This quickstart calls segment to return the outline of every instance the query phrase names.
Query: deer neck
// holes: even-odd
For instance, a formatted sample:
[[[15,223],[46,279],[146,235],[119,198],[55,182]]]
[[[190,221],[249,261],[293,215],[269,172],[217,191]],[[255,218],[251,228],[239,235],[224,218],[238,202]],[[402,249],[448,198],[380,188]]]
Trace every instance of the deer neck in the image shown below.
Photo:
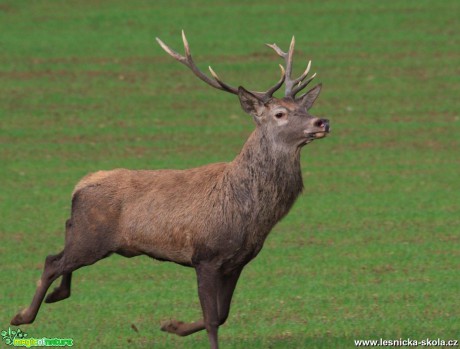
[[[303,186],[300,164],[300,148],[292,149],[281,147],[264,135],[258,127],[250,136],[240,153],[232,163],[229,179],[231,183],[233,194],[242,198],[241,205],[246,206],[245,200],[253,207],[248,208],[254,211],[254,215],[259,215],[256,221],[265,220],[273,225],[287,213],[302,190]]]

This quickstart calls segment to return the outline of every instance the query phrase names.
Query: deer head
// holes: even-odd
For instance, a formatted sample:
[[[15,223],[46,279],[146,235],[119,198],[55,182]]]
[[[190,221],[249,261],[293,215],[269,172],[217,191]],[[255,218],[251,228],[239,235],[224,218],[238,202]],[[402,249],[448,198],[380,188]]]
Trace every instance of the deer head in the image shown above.
[[[235,88],[222,81],[213,69],[209,67],[212,78],[203,73],[195,64],[192,58],[188,42],[183,30],[182,36],[185,52],[185,56],[178,54],[158,38],[155,39],[165,51],[174,58],[191,69],[198,78],[217,89],[237,95],[244,111],[252,116],[257,126],[266,137],[274,141],[277,145],[298,148],[316,139],[325,137],[330,131],[329,121],[309,114],[310,109],[320,93],[322,85],[319,84],[297,98],[297,94],[301,91],[312,81],[316,73],[307,79],[311,64],[310,60],[305,71],[297,79],[292,79],[292,65],[295,41],[293,36],[288,53],[284,52],[275,44],[266,44],[285,60],[285,66],[280,65],[281,71],[281,77],[279,81],[265,92],[249,91],[242,87]],[[273,94],[285,83],[285,94],[283,98],[274,97]]]

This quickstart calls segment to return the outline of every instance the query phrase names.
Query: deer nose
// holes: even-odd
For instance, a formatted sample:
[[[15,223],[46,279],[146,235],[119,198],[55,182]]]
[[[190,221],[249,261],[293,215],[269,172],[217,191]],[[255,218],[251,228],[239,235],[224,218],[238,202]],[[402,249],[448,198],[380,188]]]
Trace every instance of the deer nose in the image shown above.
[[[315,126],[320,128],[324,130],[326,132],[330,132],[330,128],[329,121],[328,119],[319,119],[315,122]]]

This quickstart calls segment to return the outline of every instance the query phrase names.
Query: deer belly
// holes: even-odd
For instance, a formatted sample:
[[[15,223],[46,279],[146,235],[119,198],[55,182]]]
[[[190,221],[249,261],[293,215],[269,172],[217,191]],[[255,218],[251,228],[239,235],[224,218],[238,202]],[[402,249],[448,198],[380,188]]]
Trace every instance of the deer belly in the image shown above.
[[[139,227],[136,229],[130,229],[126,230],[122,241],[123,249],[137,255],[144,254],[156,259],[175,262],[181,264],[190,265],[191,263],[193,251],[190,234],[175,231],[158,229],[139,229]]]

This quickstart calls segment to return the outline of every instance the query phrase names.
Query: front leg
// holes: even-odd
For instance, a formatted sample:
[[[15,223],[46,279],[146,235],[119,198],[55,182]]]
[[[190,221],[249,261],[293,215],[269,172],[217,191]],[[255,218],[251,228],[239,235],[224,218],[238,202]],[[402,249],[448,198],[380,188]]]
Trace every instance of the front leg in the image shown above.
[[[197,266],[196,269],[198,285],[198,292],[204,319],[204,325],[208,333],[211,349],[218,349],[218,328],[220,324],[219,318],[218,295],[221,290],[222,280],[222,276],[215,266],[204,263]]]
[[[213,285],[216,287],[219,325],[222,325],[226,320],[228,316],[232,297],[239,277],[241,272],[241,268],[223,276],[219,273],[213,272],[210,273],[215,275],[215,281]],[[199,320],[194,322],[188,323],[176,320],[169,320],[162,323],[161,330],[167,332],[179,335],[180,336],[186,336],[205,329],[206,328],[204,319]],[[200,285],[200,281],[203,277],[198,275],[206,273],[203,271],[198,271],[198,267],[197,269],[198,284]],[[199,287],[199,293],[200,291],[200,286]]]
[[[161,331],[167,332],[181,336],[187,336],[194,333],[205,329],[204,319],[189,323],[184,322],[173,319],[170,320],[161,323]]]
[[[211,349],[218,349],[217,332],[220,324],[219,317],[219,308],[227,309],[227,306],[223,306],[219,307],[218,302],[218,294],[221,293],[223,284],[222,281],[222,277],[217,269],[210,265],[204,264],[200,264],[196,269],[198,285],[198,292],[203,314],[203,319],[190,323],[186,323],[175,320],[168,321],[162,324],[161,330],[182,336],[186,336],[201,330],[205,329],[207,330],[211,346]],[[229,312],[225,311],[225,318]],[[229,298],[227,297],[223,297],[222,300]]]

